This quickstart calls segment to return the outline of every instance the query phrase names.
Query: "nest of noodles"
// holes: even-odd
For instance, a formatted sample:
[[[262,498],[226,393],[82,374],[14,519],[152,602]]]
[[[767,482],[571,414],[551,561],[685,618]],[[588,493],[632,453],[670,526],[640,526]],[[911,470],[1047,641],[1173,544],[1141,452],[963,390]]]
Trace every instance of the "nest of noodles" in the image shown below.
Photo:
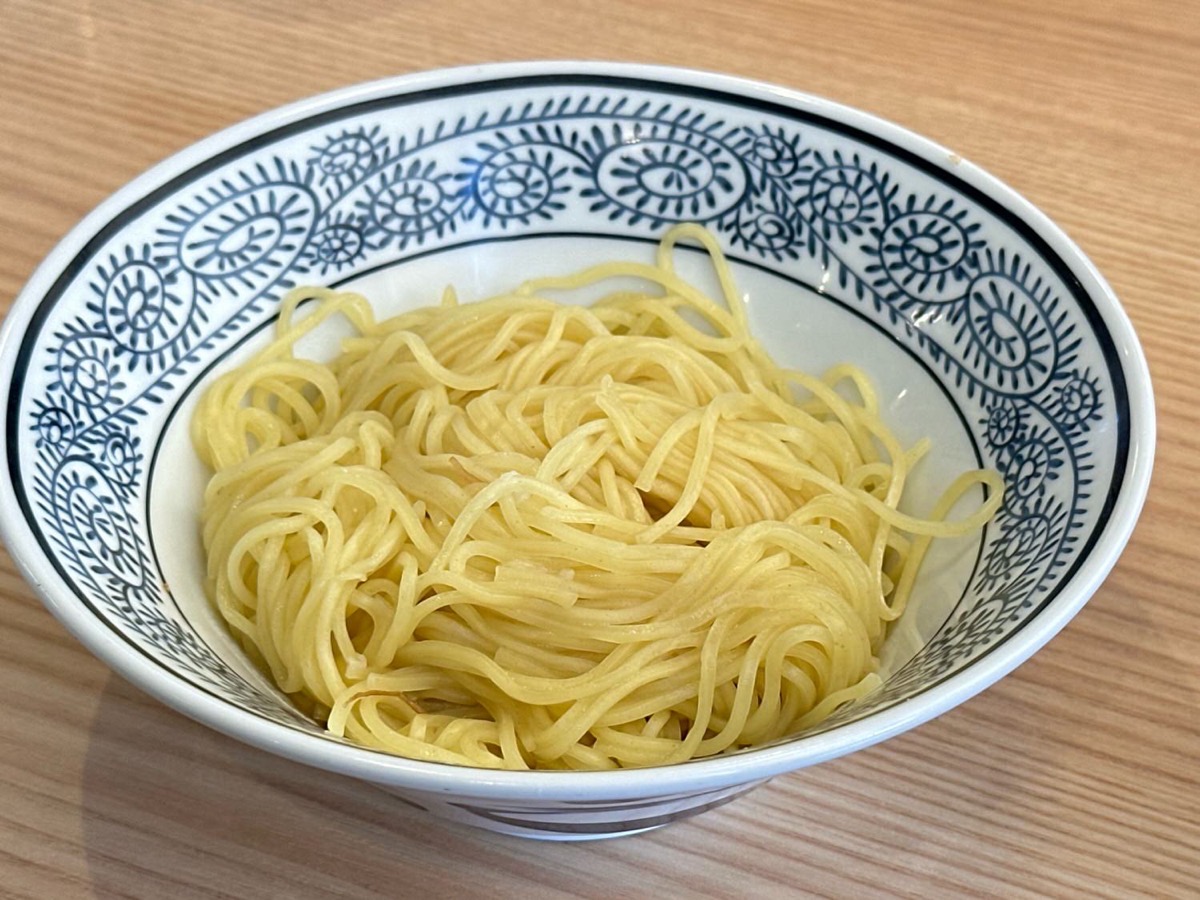
[[[809,727],[878,685],[876,656],[890,622],[900,616],[930,538],[977,530],[1001,503],[1002,481],[994,472],[966,472],[924,520],[898,512],[906,477],[928,445],[903,448],[880,417],[875,393],[863,372],[846,364],[817,377],[779,367],[753,337],[727,262],[708,231],[681,225],[663,237],[654,265],[615,261],[567,277],[543,278],[479,303],[459,304],[449,290],[441,303],[378,322],[364,297],[320,289],[298,289],[285,299],[273,342],[250,362],[222,376],[204,396],[192,422],[194,444],[214,473],[204,498],[203,525],[210,593],[222,616],[280,687],[337,735],[407,757],[476,766],[593,769],[667,764],[778,739]],[[724,296],[715,301],[677,275],[671,251],[681,239],[698,240],[710,254]],[[339,312],[358,332],[329,363],[297,357],[295,341]],[[548,296],[632,275],[647,289],[612,293],[590,307],[563,304]],[[953,502],[978,483],[988,488],[986,503],[963,521],[943,521]]]

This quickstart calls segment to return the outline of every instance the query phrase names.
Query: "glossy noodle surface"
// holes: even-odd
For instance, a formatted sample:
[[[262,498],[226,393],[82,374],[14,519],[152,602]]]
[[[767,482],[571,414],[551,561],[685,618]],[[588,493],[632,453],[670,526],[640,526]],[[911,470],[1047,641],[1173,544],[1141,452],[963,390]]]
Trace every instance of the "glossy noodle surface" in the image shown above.
[[[192,421],[194,445],[214,474],[206,491],[202,523],[210,593],[225,621],[283,689],[338,736],[411,758],[485,767],[598,769],[668,764],[774,740],[802,730],[878,686],[876,655],[890,623],[901,614],[929,540],[977,530],[1000,505],[1003,483],[993,472],[963,472],[924,519],[899,512],[906,479],[927,445],[901,446],[883,421],[869,379],[849,364],[816,376],[778,367],[752,336],[729,266],[708,231],[681,225],[665,235],[654,263],[612,262],[566,277],[536,279],[496,298],[460,305],[448,290],[439,304],[377,322],[365,297],[321,289],[299,289],[285,299],[272,344],[209,388]],[[723,295],[709,297],[677,275],[671,259],[677,242],[699,242],[711,256]],[[338,313],[355,329],[332,362],[296,356],[294,343]],[[558,298],[616,280],[642,288],[615,291],[586,308]],[[964,520],[943,521],[956,499],[983,483],[988,499]]]

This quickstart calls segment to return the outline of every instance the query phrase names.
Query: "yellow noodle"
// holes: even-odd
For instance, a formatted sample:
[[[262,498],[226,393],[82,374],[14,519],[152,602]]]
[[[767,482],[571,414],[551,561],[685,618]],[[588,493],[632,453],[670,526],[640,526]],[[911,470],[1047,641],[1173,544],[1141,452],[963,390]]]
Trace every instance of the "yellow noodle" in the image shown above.
[[[620,261],[533,282],[480,303],[460,304],[450,289],[436,305],[377,322],[364,297],[317,288],[293,290],[283,302],[274,340],[251,361],[219,378],[202,398],[192,423],[196,451],[214,473],[205,494],[202,529],[211,595],[219,612],[281,687],[339,736],[415,759],[502,768],[605,768],[660,765],[771,741],[811,726],[877,686],[877,656],[891,621],[902,613],[930,540],[978,530],[1000,506],[1003,483],[995,472],[973,471],[959,475],[926,519],[898,510],[907,478],[929,444],[905,448],[882,420],[874,388],[862,370],[843,364],[819,376],[779,368],[752,336],[730,269],[711,233],[689,224],[666,233],[653,265]],[[331,363],[296,357],[295,342],[339,313],[356,331]],[[722,296],[710,298],[675,272],[673,254],[679,241],[699,242],[711,257]],[[614,291],[589,307],[565,305],[548,296],[632,277],[645,289]],[[957,500],[982,485],[987,499],[965,519],[945,521]]]

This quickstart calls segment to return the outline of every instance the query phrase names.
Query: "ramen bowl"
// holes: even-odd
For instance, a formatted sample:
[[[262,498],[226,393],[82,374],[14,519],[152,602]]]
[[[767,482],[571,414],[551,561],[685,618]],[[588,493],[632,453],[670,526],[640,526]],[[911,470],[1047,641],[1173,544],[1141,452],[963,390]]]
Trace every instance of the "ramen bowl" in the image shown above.
[[[46,605],[80,641],[121,675],[178,710],[246,743],[316,767],[372,782],[423,809],[461,822],[534,838],[581,839],[635,833],[718,806],[771,778],[879,742],[944,712],[1010,672],[1060,630],[1095,591],[1129,538],[1147,489],[1153,452],[1153,402],[1147,369],[1133,330],[1112,292],[1078,247],[1031,205],[968,161],[920,137],[860,112],[781,88],[698,72],[628,65],[541,63],[469,68],[409,76],[342,90],[262,115],[184,150],[117,192],[68,235],[31,278],[4,324],[0,384],[9,412],[3,443],[3,539]],[[206,599],[197,515],[206,475],[189,444],[188,421],[203,384],[265,343],[282,294],[301,283],[354,287],[371,297],[382,315],[435,301],[448,282],[466,299],[487,296],[533,275],[566,272],[609,258],[650,260],[654,243],[671,224],[701,222],[720,238],[746,299],[752,328],[781,362],[813,371],[851,361],[876,380],[884,419],[907,441],[929,434],[935,447],[914,475],[908,503],[926,510],[954,472],[980,466],[1000,471],[1006,483],[1003,507],[982,532],[934,544],[909,607],[890,633],[879,660],[883,686],[803,734],[769,745],[671,766],[599,772],[492,771],[398,758],[335,739],[299,712],[245,656]],[[677,265],[703,283],[704,257],[684,247]],[[330,353],[328,334],[310,352]]]

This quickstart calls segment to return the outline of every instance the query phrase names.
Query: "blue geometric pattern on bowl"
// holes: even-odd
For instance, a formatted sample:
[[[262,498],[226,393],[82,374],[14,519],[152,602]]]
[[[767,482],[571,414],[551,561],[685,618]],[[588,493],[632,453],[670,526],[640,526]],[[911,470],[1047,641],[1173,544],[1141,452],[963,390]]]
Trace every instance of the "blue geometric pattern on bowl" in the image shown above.
[[[999,205],[925,161],[819,116],[711,92],[596,76],[569,87],[542,85],[536,76],[493,87],[471,101],[473,115],[439,121],[417,94],[374,101],[285,127],[181,176],[114,221],[45,299],[40,323],[25,339],[27,389],[15,428],[35,436],[32,455],[20,458],[27,514],[79,595],[127,641],[152,645],[193,683],[275,720],[308,728],[226,665],[182,619],[152,560],[146,517],[148,440],[197,374],[271,314],[278,297],[298,282],[334,282],[435,249],[498,236],[568,232],[656,237],[669,223],[698,220],[718,232],[732,255],[814,284],[820,276],[826,296],[876,323],[930,365],[969,420],[987,464],[1004,473],[1006,504],[991,526],[963,603],[932,640],[877,695],[831,719],[828,728],[930,686],[1013,634],[1079,558],[1103,519],[1109,484],[1092,485],[1092,458],[1121,461],[1123,436],[1093,429],[1108,404],[1124,404],[1124,387],[1110,350],[1083,352],[1092,308],[1056,257]]]

